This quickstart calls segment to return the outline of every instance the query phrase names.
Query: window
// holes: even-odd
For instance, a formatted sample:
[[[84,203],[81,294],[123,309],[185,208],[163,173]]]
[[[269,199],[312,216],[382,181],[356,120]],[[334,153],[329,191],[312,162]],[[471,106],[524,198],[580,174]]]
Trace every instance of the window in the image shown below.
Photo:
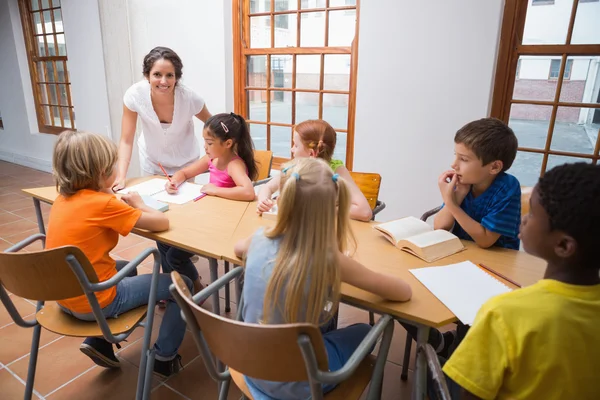
[[[600,7],[600,4],[582,4],[576,1],[572,2],[572,7],[539,8],[530,3],[517,0],[506,0],[494,86],[491,115],[508,123],[519,139],[519,150],[514,163],[509,172],[517,176],[523,186],[533,186],[544,172],[557,165],[572,162],[583,162],[598,163],[600,147],[600,62],[600,33],[596,21],[589,17],[588,7]]]
[[[40,132],[57,134],[66,129],[74,129],[74,110],[71,98],[69,75],[67,67],[67,55],[60,0],[19,0],[19,4],[33,90],[38,125]]]
[[[558,79],[561,63],[561,59],[552,59],[550,66],[549,79]],[[570,79],[571,72],[573,64],[573,59],[568,59],[564,72],[563,77],[564,80]]]
[[[542,5],[552,5],[556,2],[553,0],[532,0],[532,4],[533,6]]]
[[[291,158],[292,126],[309,119],[323,119],[330,123],[337,132],[337,141],[334,157],[345,161],[348,168],[352,168],[357,43],[354,39],[357,31],[358,11],[357,1],[339,0],[265,0],[260,10],[254,1],[238,0],[234,14],[234,42],[235,110],[248,120],[256,148],[273,150],[275,166]]]

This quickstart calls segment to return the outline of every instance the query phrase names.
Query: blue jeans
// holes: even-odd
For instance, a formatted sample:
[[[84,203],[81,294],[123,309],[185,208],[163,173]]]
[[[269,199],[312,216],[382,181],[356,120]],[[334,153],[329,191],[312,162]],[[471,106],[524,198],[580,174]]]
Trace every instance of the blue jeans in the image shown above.
[[[160,242],[156,242],[161,258],[162,269],[163,273],[171,273],[172,271],[176,271],[182,275],[188,277],[193,282],[198,279],[199,275],[197,270],[191,259],[193,254],[175,247],[164,244]]]
[[[154,346],[156,353],[156,359],[160,361],[168,361],[175,357],[185,335],[186,324],[180,315],[180,308],[170,295],[169,287],[172,282],[170,274],[158,274],[156,300],[169,300],[161,324],[158,337]],[[151,286],[152,274],[137,275],[135,269],[131,274],[118,283],[116,287],[117,291],[116,296],[112,302],[101,310],[106,318],[117,318],[120,314],[144,305],[148,304]],[[86,321],[96,321],[94,313],[77,313],[60,306],[65,312],[79,319]],[[117,270],[121,269],[129,262],[125,261],[117,261]],[[192,290],[192,282],[184,276],[184,280],[189,289]]]

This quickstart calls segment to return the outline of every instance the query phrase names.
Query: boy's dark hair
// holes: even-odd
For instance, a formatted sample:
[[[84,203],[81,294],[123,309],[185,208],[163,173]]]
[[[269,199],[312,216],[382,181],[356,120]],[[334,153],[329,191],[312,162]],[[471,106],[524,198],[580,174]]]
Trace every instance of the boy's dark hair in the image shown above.
[[[562,231],[574,238],[578,245],[578,262],[590,266],[597,265],[597,253],[600,246],[600,166],[581,162],[558,166],[547,172],[539,181],[537,187],[540,203],[549,216],[550,228]]]
[[[250,134],[248,125],[242,116],[234,113],[222,113],[211,116],[205,123],[205,129],[208,129],[210,135],[222,141],[232,139],[234,144],[234,150],[243,161],[248,171],[249,178],[253,181],[257,179],[258,173],[258,168],[254,156],[254,145]]]
[[[484,118],[473,121],[465,125],[457,131],[454,139],[455,143],[460,143],[470,148],[482,162],[484,166],[496,160],[503,161],[503,171],[509,170],[516,156],[518,144],[518,141],[512,129],[503,122],[494,118]]]

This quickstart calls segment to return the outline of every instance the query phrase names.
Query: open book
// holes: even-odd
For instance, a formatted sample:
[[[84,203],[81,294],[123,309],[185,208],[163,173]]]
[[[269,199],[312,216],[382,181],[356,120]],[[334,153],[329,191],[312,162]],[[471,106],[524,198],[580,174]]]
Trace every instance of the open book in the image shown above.
[[[193,200],[199,196],[201,192],[202,185],[198,185],[190,182],[185,182],[178,187],[178,192],[175,194],[170,194],[166,191],[165,186],[166,180],[162,178],[154,178],[136,185],[122,189],[117,193],[124,194],[131,192],[136,192],[143,196],[151,196],[154,200],[176,204],[183,204]]]
[[[413,217],[408,217],[392,221],[374,226],[374,229],[379,231],[394,245],[400,249],[408,252],[428,262],[432,262],[464,250],[464,246],[458,238],[450,232],[443,230],[434,230],[425,222]]]

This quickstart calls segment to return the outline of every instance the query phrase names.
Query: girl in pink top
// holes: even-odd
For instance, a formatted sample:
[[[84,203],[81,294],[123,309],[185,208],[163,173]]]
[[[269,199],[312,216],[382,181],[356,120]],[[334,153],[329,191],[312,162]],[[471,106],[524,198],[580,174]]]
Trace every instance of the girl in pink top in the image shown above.
[[[203,131],[205,156],[174,174],[166,185],[167,192],[175,194],[179,185],[203,172],[210,171],[210,183],[204,185],[201,191],[206,194],[234,200],[251,201],[255,199],[255,194],[252,182],[256,177],[258,172],[254,157],[254,148],[247,124],[242,116],[232,113],[228,114],[224,113],[212,116],[207,120]]]

